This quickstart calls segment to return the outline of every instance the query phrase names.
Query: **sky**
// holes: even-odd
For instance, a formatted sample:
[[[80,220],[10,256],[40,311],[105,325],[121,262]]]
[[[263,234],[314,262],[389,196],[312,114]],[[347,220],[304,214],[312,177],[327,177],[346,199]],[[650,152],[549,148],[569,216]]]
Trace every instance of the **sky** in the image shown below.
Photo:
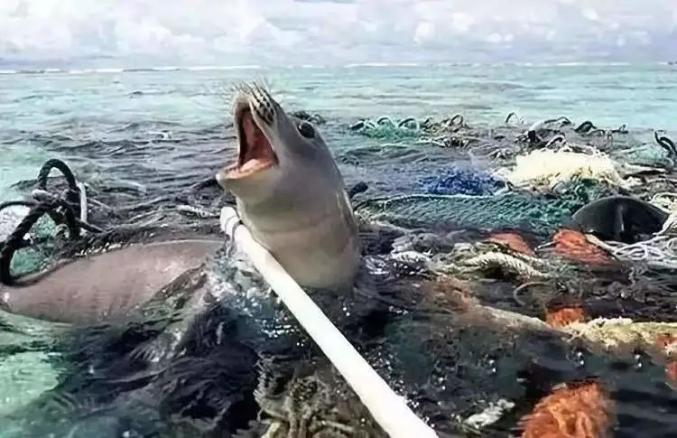
[[[374,62],[380,63],[587,62],[648,62],[677,60],[677,0],[0,0],[0,64],[127,66],[188,65],[339,65]]]

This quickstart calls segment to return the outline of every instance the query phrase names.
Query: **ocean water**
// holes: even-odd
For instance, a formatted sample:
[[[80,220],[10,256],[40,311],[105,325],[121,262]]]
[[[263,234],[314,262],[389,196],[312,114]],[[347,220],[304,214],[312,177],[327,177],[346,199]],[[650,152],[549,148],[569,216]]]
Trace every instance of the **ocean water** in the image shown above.
[[[230,106],[233,84],[254,80],[265,83],[287,111],[303,110],[321,115],[327,122],[319,127],[336,158],[349,186],[364,180],[375,195],[420,191],[421,183],[461,162],[486,167],[466,150],[452,150],[415,144],[413,139],[378,139],[356,134],[349,127],[362,118],[445,118],[459,113],[472,126],[502,126],[507,114],[515,110],[525,125],[544,119],[567,115],[575,124],[591,119],[600,128],[616,128],[625,124],[640,144],[653,145],[653,130],[663,130],[673,138],[677,130],[677,65],[643,65],[350,66],[333,68],[310,67],[294,69],[236,68],[232,69],[156,69],[129,71],[110,69],[84,71],[0,72],[0,201],[14,199],[21,193],[12,184],[35,177],[39,167],[49,158],[61,158],[70,164],[80,179],[96,187],[116,187],[131,200],[139,201],[177,192],[216,172],[233,157],[235,143]],[[40,388],[52,386],[57,377],[37,366],[34,381],[22,381],[21,391],[30,399]],[[633,426],[651,405],[646,400],[636,407],[631,400],[625,408],[625,436],[632,436]],[[514,384],[515,376],[505,371],[506,387]],[[406,339],[407,332],[401,328],[392,337]]]
[[[331,122],[323,131],[331,148],[338,151],[370,145],[367,139],[347,135],[345,128],[360,118],[393,117],[443,117],[461,113],[470,124],[500,124],[509,112],[514,111],[527,123],[565,114],[575,122],[591,120],[601,127],[613,128],[624,124],[633,129],[677,130],[677,66],[654,64],[650,65],[467,66],[351,66],[336,68],[265,69],[261,68],[123,71],[115,69],[32,72],[5,71],[0,76],[0,146],[3,150],[0,165],[0,200],[15,195],[7,188],[12,182],[30,177],[46,158],[56,155],[98,167],[96,157],[84,158],[77,154],[78,146],[94,141],[111,142],[128,139],[150,143],[157,142],[157,150],[167,149],[162,139],[169,136],[187,152],[193,144],[218,137],[225,131],[220,127],[229,122],[232,85],[240,81],[258,80],[268,85],[286,108],[318,113]],[[177,170],[195,164],[190,157],[162,164]],[[348,169],[347,179],[352,180],[351,172],[360,173],[359,169]],[[150,161],[163,158],[151,154],[147,157]]]

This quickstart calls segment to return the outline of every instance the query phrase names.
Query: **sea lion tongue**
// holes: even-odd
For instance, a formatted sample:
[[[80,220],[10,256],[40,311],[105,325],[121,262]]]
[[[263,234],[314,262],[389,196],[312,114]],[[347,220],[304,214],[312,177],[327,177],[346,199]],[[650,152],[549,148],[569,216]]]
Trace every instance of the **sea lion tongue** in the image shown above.
[[[240,150],[238,162],[239,167],[237,170],[239,174],[243,176],[269,167],[275,163],[276,159],[270,143],[256,123],[253,118],[250,110],[245,110],[241,117],[241,127],[244,139],[241,139]]]

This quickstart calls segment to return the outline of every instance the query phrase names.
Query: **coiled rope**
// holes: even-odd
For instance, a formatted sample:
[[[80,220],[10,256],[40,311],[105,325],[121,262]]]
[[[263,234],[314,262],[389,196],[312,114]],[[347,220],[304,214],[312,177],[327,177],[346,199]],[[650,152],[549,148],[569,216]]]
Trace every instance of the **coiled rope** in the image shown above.
[[[15,252],[32,244],[25,237],[42,216],[48,215],[57,226],[65,225],[68,230],[70,240],[78,238],[83,230],[100,234],[103,230],[87,222],[87,203],[86,190],[84,184],[78,183],[73,173],[67,164],[58,159],[48,159],[38,171],[37,182],[37,187],[32,193],[33,200],[8,201],[0,204],[0,211],[6,208],[18,206],[26,207],[30,209],[27,214],[5,241],[0,243],[0,282],[6,284],[12,284],[14,279],[11,274],[11,263]],[[50,193],[47,189],[48,177],[53,168],[59,170],[66,180],[68,187],[61,196]]]
[[[38,173],[37,182],[37,188],[40,190],[47,191],[48,176],[52,169],[56,169],[60,171],[66,180],[68,187],[65,198],[70,204],[79,205],[79,188],[74,175],[69,167],[62,161],[58,159],[50,159],[45,162]]]
[[[34,205],[26,216],[19,224],[13,233],[12,232],[5,242],[0,253],[0,282],[8,285],[13,284],[13,279],[11,273],[11,261],[16,251],[25,246],[25,236],[42,216],[59,208],[63,209],[65,219],[65,223],[69,232],[69,238],[73,240],[80,236],[80,226],[70,205],[65,201],[61,199],[55,199],[50,201],[41,203]]]
[[[512,274],[523,280],[530,280],[534,278],[547,278],[548,274],[537,270],[524,260],[515,256],[501,252],[492,251],[474,257],[464,262],[465,265],[477,269],[483,270],[500,269],[502,272]]]

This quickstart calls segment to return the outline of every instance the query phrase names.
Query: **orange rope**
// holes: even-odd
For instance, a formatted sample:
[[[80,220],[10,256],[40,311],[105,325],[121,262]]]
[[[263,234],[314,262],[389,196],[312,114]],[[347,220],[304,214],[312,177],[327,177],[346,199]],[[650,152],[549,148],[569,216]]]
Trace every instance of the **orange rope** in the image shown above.
[[[563,307],[555,309],[548,309],[546,312],[546,323],[554,328],[562,328],[575,322],[585,322],[588,318],[586,313],[582,307],[576,306],[570,307]]]
[[[588,241],[583,233],[572,230],[564,229],[557,232],[553,238],[555,245],[555,253],[563,257],[580,262],[601,265],[606,265],[614,263],[612,257],[606,252]]]
[[[540,400],[531,413],[524,417],[521,422],[523,429],[522,438],[600,438],[609,436],[613,420],[613,404],[607,391],[597,382],[586,382],[581,384],[565,385],[556,389],[549,395]]]

